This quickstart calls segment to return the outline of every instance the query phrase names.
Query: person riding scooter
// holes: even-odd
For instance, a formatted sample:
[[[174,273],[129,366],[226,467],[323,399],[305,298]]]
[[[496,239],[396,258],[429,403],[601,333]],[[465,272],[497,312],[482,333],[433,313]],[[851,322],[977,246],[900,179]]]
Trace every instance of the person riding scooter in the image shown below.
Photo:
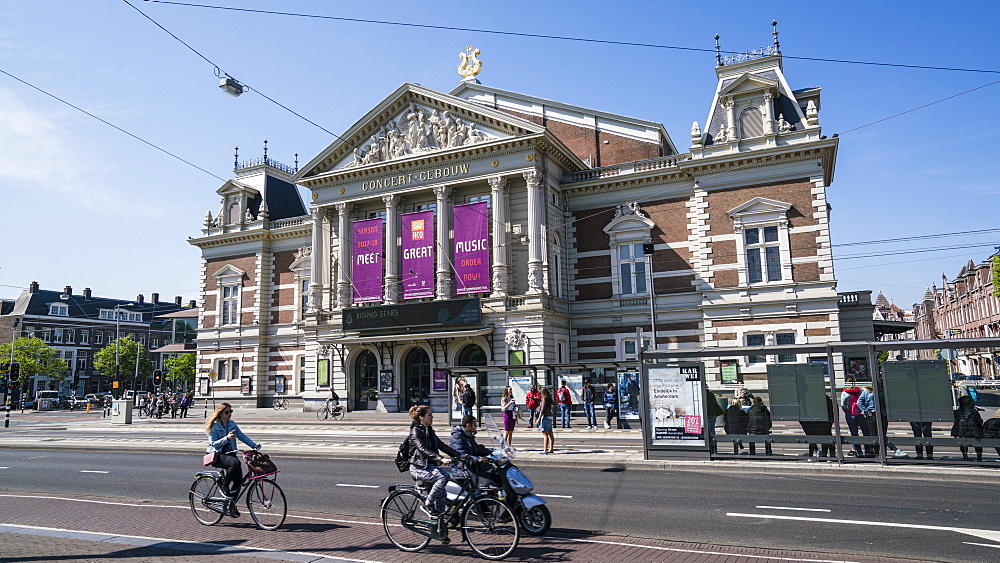
[[[475,436],[477,432],[477,420],[475,416],[468,415],[463,417],[460,425],[453,426],[449,443],[450,447],[463,455],[476,459],[479,463],[471,464],[471,469],[482,478],[493,479],[492,466],[489,462],[488,456],[492,453],[489,449],[477,442]]]

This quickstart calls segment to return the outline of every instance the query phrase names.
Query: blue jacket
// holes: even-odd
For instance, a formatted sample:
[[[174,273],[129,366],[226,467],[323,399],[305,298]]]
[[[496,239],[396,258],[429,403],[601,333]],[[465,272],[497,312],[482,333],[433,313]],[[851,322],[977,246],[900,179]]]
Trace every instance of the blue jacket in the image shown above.
[[[235,430],[237,438],[245,444],[255,449],[259,446],[250,439],[241,431],[236,423],[230,420],[227,426],[223,426],[221,420],[218,420],[212,425],[208,440],[209,441],[206,453],[216,452],[223,453],[237,450],[237,445],[236,440],[227,440],[226,437],[230,431]]]
[[[874,398],[874,394],[863,388],[857,401],[857,405],[864,414],[874,414],[875,410]]]
[[[618,399],[617,390],[613,391],[607,391],[606,389],[604,396],[604,403],[605,409],[613,409],[617,410],[618,406]]]

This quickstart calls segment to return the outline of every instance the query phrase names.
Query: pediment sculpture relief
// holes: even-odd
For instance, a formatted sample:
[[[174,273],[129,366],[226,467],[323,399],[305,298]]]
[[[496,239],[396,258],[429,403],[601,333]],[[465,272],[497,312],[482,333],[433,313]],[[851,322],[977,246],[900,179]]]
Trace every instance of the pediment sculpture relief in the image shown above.
[[[391,121],[372,136],[368,144],[354,149],[354,159],[343,166],[344,169],[384,162],[424,152],[454,148],[475,144],[491,139],[491,135],[479,129],[476,124],[451,115],[448,111],[429,110],[413,104],[396,120]]]

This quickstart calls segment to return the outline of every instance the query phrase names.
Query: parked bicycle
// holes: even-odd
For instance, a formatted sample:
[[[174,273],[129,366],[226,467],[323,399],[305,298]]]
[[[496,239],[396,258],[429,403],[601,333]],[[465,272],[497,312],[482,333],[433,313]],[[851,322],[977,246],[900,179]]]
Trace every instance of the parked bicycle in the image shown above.
[[[149,406],[142,405],[137,408],[136,411],[137,414],[140,419],[144,419],[151,416],[151,412]]]
[[[323,407],[320,408],[317,412],[317,418],[320,420],[326,420],[331,417],[335,420],[339,420],[343,419],[346,413],[346,408],[338,404],[334,405],[333,399],[328,399]]]
[[[455,459],[453,463],[452,477],[447,484],[447,502],[445,512],[438,518],[433,518],[424,511],[424,503],[431,486],[424,484],[396,484],[389,487],[390,494],[381,502],[381,517],[386,536],[398,549],[408,552],[416,552],[427,546],[433,538],[445,544],[450,543],[448,527],[457,527],[461,529],[463,539],[481,557],[492,560],[502,559],[510,555],[518,545],[520,532],[515,515],[505,503],[505,493],[501,488],[491,485],[481,485],[475,473],[469,471],[465,460]]]
[[[235,517],[240,516],[234,509],[240,498],[246,493],[246,507],[257,526],[264,530],[273,530],[281,526],[287,516],[287,507],[285,497],[282,490],[276,483],[273,476],[279,472],[269,460],[263,466],[260,462],[262,454],[254,450],[241,452],[250,470],[244,474],[244,478],[236,495],[231,501],[233,510],[228,505],[231,500],[222,494],[223,475],[221,471],[199,471],[189,493],[189,503],[194,516],[199,523],[210,526],[219,522],[224,516]]]
[[[287,409],[287,398],[281,397],[275,397],[273,400],[272,407],[276,410],[283,409]]]

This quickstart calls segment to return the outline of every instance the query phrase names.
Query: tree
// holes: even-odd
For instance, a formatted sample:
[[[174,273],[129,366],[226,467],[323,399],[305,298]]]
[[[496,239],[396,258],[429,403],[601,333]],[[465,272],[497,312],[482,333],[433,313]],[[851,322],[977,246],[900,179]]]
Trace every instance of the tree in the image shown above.
[[[68,369],[66,362],[62,360],[57,351],[47,344],[40,338],[18,337],[14,343],[14,360],[20,364],[20,382],[26,382],[29,378],[39,375],[53,378],[59,380],[64,378]],[[11,352],[10,343],[2,343],[0,347],[0,358],[4,362],[9,361]]]
[[[175,388],[180,384],[193,384],[196,372],[196,356],[193,352],[173,357],[167,358],[164,362],[164,366],[167,370],[166,378],[169,383],[169,387]]]
[[[128,380],[135,376],[136,358],[139,354],[139,379],[152,377],[153,364],[147,357],[147,352],[145,348],[129,338],[121,338],[114,342],[110,343],[95,354],[94,361],[94,366],[102,375],[110,377],[114,380]],[[116,345],[118,360],[118,374],[116,374]]]

